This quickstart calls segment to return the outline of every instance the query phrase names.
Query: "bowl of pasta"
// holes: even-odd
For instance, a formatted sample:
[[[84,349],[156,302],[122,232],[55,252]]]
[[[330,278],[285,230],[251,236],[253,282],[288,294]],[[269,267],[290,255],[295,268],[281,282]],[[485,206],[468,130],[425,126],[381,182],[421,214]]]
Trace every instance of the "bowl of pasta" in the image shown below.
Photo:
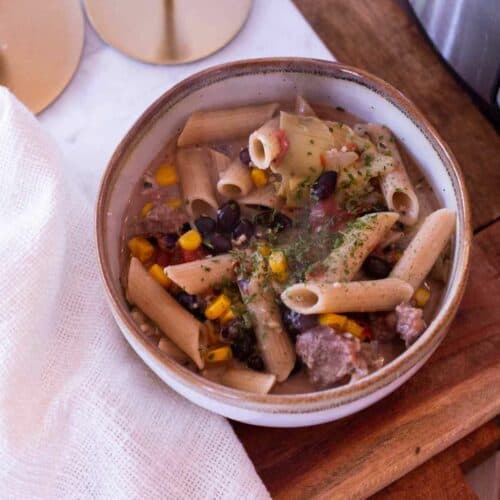
[[[463,177],[451,152],[415,106],[393,87],[374,76],[344,65],[324,61],[291,58],[242,61],[221,65],[193,75],[166,92],[146,110],[118,146],[105,172],[97,203],[96,230],[100,269],[113,314],[127,341],[148,366],[172,388],[196,404],[233,419],[259,425],[292,427],[316,424],[337,419],[363,409],[396,389],[420,368],[440,344],[457,309],[465,287],[471,242],[470,215]]]

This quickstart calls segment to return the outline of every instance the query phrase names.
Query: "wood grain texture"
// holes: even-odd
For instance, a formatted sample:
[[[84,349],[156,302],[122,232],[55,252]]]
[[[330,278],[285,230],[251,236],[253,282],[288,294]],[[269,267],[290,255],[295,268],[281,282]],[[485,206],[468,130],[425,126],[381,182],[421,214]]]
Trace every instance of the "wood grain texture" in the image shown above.
[[[500,412],[500,311],[498,293],[500,286],[500,221],[475,237],[470,278],[461,308],[444,342],[421,370],[402,387],[380,402],[357,414],[329,424],[295,430],[260,428],[235,423],[234,427],[265,483],[275,498],[359,498],[375,493],[446,448]]]
[[[473,226],[477,229],[500,217],[500,137],[488,120],[481,114],[461,85],[443,63],[422,32],[412,16],[405,11],[397,0],[294,0],[296,5],[326,45],[339,61],[367,70],[389,82],[401,91],[417,105],[435,127],[451,148],[464,172],[472,203]]]
[[[402,478],[373,496],[371,500],[393,500],[438,499],[445,498],[462,499],[477,498],[466,481],[464,475],[478,460],[482,460],[492,454],[500,446],[500,426],[494,421],[490,421],[443,452],[434,457]]]
[[[374,73],[392,84],[404,93],[421,109],[452,149],[464,172],[471,200],[474,227],[478,232],[475,238],[470,279],[463,302],[447,337],[426,365],[402,387],[382,401],[358,414],[329,424],[294,430],[259,428],[235,423],[234,427],[265,483],[275,498],[346,498],[365,497],[392,483],[376,498],[474,498],[473,492],[464,482],[460,464],[477,460],[477,453],[498,442],[498,427],[490,422],[449,448],[445,449],[500,411],[500,221],[496,223],[500,216],[500,137],[435,52],[412,17],[402,8],[397,0],[293,0],[326,45],[339,60]]]

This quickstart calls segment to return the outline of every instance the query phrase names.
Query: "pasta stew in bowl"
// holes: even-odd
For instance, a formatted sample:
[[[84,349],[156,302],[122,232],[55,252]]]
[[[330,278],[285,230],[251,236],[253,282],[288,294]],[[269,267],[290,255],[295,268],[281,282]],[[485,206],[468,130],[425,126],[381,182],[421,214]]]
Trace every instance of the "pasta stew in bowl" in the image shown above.
[[[173,136],[156,139],[156,155],[128,180],[129,192],[120,225],[118,276],[134,328],[156,360],[167,359],[171,367],[175,363],[182,374],[202,378],[211,398],[217,399],[218,386],[230,399],[244,401],[237,413],[214,409],[239,420],[276,425],[302,425],[332,419],[321,411],[311,419],[251,418],[257,404],[266,402],[271,415],[283,400],[293,409],[293,398],[307,408],[307,395],[332,394],[362,385],[410,354],[440,311],[449,283],[456,243],[457,210],[442,204],[427,178],[398,138],[398,131],[376,121],[363,119],[359,109],[349,109],[343,102],[316,100],[310,92],[287,99],[261,100],[248,105],[195,108]],[[437,346],[436,342],[422,357],[420,365]]]

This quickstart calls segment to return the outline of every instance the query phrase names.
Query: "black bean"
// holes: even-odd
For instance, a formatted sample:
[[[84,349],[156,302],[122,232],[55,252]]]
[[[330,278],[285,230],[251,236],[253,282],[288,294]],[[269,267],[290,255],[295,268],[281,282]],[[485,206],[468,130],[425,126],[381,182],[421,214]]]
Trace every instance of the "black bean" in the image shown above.
[[[337,173],[334,171],[328,171],[321,174],[312,186],[311,195],[320,200],[325,199],[331,196],[334,192],[336,187],[337,181]]]
[[[274,230],[279,231],[290,228],[292,225],[292,220],[284,214],[276,211],[272,209],[266,209],[254,216],[254,220],[256,224],[264,226],[270,228]]]
[[[239,245],[243,245],[249,242],[255,231],[255,227],[253,223],[249,220],[245,218],[242,218],[234,230],[232,234],[232,238],[235,242],[235,243]]]
[[[362,267],[364,272],[366,273],[368,277],[376,279],[381,279],[385,278],[389,275],[391,271],[391,267],[390,263],[383,259],[379,257],[373,255],[369,255],[364,262]]]
[[[228,237],[219,233],[213,233],[207,237],[205,242],[209,250],[217,254],[221,253],[225,253],[229,252],[232,248],[232,243]]]
[[[179,235],[176,233],[167,233],[158,238],[158,244],[161,250],[172,250],[176,245]]]
[[[181,292],[175,297],[180,304],[194,315],[200,319],[204,319],[204,312],[206,305],[204,301],[200,298],[195,295],[191,295],[185,292]]]
[[[243,147],[245,148],[242,148],[239,154],[240,161],[244,164],[247,165],[249,165],[251,161],[248,147]]]
[[[318,325],[318,320],[317,315],[304,315],[294,311],[287,308],[284,308],[282,313],[283,321],[285,327],[289,334],[294,337]]]
[[[242,361],[246,361],[253,351],[255,346],[254,340],[250,336],[242,334],[236,339],[232,345],[232,351],[234,355],[238,360]]]
[[[243,330],[243,323],[240,318],[238,318],[233,320],[221,329],[221,335],[225,340],[234,341],[237,339]]]
[[[190,226],[189,222],[186,222],[180,227],[179,231],[179,235],[180,233],[181,235],[191,230],[191,224]]]
[[[215,220],[207,216],[201,216],[196,219],[194,223],[197,229],[204,238],[205,238],[212,233],[215,232],[216,224]]]
[[[263,371],[265,367],[264,364],[262,357],[259,354],[255,353],[249,356],[247,362],[247,366],[251,369],[257,371]]]
[[[217,230],[222,233],[229,233],[233,231],[237,225],[239,221],[240,217],[240,208],[237,202],[233,200],[230,200],[221,206],[217,212]]]

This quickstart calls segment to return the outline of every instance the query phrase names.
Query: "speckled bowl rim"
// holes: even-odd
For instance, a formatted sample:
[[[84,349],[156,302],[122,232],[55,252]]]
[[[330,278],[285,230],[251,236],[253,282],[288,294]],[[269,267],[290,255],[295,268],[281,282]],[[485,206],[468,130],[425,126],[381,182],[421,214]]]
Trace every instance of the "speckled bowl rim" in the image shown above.
[[[391,384],[431,354],[446,335],[446,331],[457,310],[465,288],[469,265],[472,237],[469,202],[464,179],[455,157],[434,128],[417,108],[400,92],[388,83],[369,73],[340,63],[306,58],[271,58],[236,61],[212,67],[188,77],[166,92],[148,107],[132,127],[118,146],[110,160],[100,186],[96,209],[96,234],[99,264],[107,295],[114,312],[122,324],[152,356],[162,363],[176,381],[203,395],[232,406],[271,413],[306,413],[326,410],[359,400]],[[260,395],[238,391],[207,380],[176,363],[148,342],[133,321],[127,308],[116,298],[124,293],[113,281],[106,255],[105,241],[107,205],[114,181],[120,173],[121,165],[158,119],[168,112],[170,108],[194,91],[220,81],[246,75],[268,73],[299,73],[316,75],[355,82],[375,92],[403,112],[429,141],[451,178],[457,205],[457,244],[454,249],[456,262],[441,308],[421,338],[400,356],[377,371],[351,384],[332,389],[308,393],[287,395],[277,394]]]

